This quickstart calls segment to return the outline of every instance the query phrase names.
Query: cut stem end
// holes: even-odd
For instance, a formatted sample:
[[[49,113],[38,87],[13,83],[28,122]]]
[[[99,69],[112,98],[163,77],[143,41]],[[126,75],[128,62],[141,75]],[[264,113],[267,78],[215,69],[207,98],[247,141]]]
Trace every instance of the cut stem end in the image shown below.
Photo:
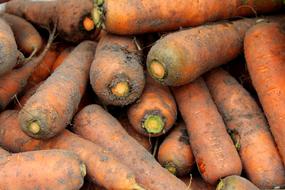
[[[80,166],[81,175],[84,177],[85,175],[86,177],[87,171],[86,166],[83,162]]]
[[[87,17],[85,17],[83,21],[83,26],[86,31],[91,31],[95,28],[95,24],[91,18]]]
[[[166,164],[165,163],[164,168],[165,168],[171,173],[174,175],[176,175],[177,171],[177,170],[174,164],[170,163]]]
[[[164,127],[164,122],[160,116],[156,115],[149,115],[146,119],[143,124],[143,128],[145,128],[148,133],[155,134],[161,133]]]
[[[224,184],[223,180],[220,180],[220,181],[217,186],[216,190],[222,190],[224,188]]]
[[[102,24],[102,13],[99,9],[98,7],[94,7],[91,13],[92,19],[94,23],[97,28],[100,28]]]
[[[155,60],[151,62],[149,67],[150,69],[151,74],[154,78],[159,79],[163,79],[165,77],[166,73],[166,71],[164,65],[159,62]]]
[[[137,184],[135,184],[132,189],[133,190],[144,190],[146,189]]]
[[[119,97],[124,97],[128,96],[129,92],[129,88],[130,90],[128,82],[124,81],[122,82],[120,82],[116,84],[116,85],[111,88],[112,93],[116,96]]]
[[[38,134],[40,131],[40,124],[39,126],[38,122],[33,122],[28,126],[28,130],[33,134]]]

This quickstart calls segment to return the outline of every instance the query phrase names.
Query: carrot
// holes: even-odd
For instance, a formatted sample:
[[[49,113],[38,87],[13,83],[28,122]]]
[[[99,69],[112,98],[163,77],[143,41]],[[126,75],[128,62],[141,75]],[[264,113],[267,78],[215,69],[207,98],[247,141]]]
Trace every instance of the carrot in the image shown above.
[[[73,190],[79,189],[83,184],[83,179],[86,174],[86,169],[85,165],[79,158],[75,153],[69,151],[59,150],[44,150],[42,151],[35,151],[13,154],[6,154],[0,156],[1,167],[0,168],[0,188],[4,190],[16,190],[47,189],[51,189],[64,190],[68,189]]]
[[[190,144],[199,170],[203,178],[207,183],[214,184],[221,178],[226,176],[235,174],[239,175],[241,174],[242,166],[240,158],[230,137],[228,134],[222,118],[217,109],[217,108],[212,99],[208,89],[203,79],[199,78],[193,82],[180,87],[173,88],[173,92],[175,96],[180,112],[186,124],[187,132],[188,130]]]
[[[122,106],[127,105],[133,102],[138,99],[142,92],[145,84],[144,74],[142,65],[142,58],[139,54],[137,48],[133,39],[129,37],[117,36],[109,34],[105,34],[100,40],[97,47],[94,60],[91,66],[90,71],[90,82],[92,86],[94,91],[103,102],[107,105],[113,105]]]
[[[27,102],[19,114],[19,119],[22,130],[30,136],[36,138],[46,139],[54,136],[64,129],[71,120],[77,109],[78,105],[85,90],[88,78],[88,73],[94,54],[96,43],[91,41],[84,41],[79,44],[71,53],[61,66],[43,83],[37,91]]]
[[[276,23],[260,23],[247,32],[244,43],[245,49],[245,55],[249,72],[254,86],[256,90],[264,111],[269,123],[271,131],[283,160],[283,164],[285,164],[285,129],[283,126],[285,121],[284,114],[284,108],[285,104],[284,100],[285,96],[285,90],[284,86],[285,82],[284,76],[285,70],[284,61],[285,63],[285,57],[284,53],[285,49],[285,37],[284,30]]]
[[[51,72],[54,72],[56,68],[60,66],[72,51],[73,49],[73,47],[67,47],[69,48],[65,48],[63,51],[62,50],[59,54],[52,65]]]
[[[134,129],[130,123],[127,117],[122,117],[118,119],[122,127],[126,130],[128,134],[132,137],[141,145],[147,150],[150,152],[151,152],[152,148],[152,143],[150,138],[143,135],[139,133],[135,130]]]
[[[35,68],[40,62],[46,54],[49,49],[54,37],[56,27],[54,29],[50,36],[47,44],[45,48],[41,53],[39,56],[35,57],[23,66],[17,69],[11,71],[0,77],[0,110],[3,110],[14,97],[16,95],[23,90],[27,83],[28,79],[31,75]]]
[[[129,168],[122,164],[112,155],[110,151],[104,149],[97,145],[74,134],[67,130],[65,130],[55,137],[47,140],[40,140],[34,139],[26,135],[20,128],[18,118],[18,111],[8,110],[0,114],[0,144],[8,150],[16,152],[51,149],[63,149],[72,151],[77,154],[82,161],[86,164],[87,170],[87,175],[91,180],[108,189],[112,189],[117,190],[121,189],[130,190],[143,190],[143,188],[137,184],[134,174]]]
[[[58,31],[60,36],[66,40],[74,42],[79,42],[85,39],[91,39],[96,37],[98,30],[97,31],[91,16],[91,12],[93,12],[93,1],[89,0],[84,0],[80,1],[74,0],[59,0],[53,1],[31,0],[12,0],[3,5],[3,9],[8,13],[16,15],[22,17],[31,22],[37,24],[41,26],[47,27],[51,22],[55,23],[58,22]]]
[[[217,190],[231,190],[235,189],[240,190],[258,190],[260,189],[246,179],[242,177],[233,175],[234,176],[229,176],[221,180],[216,189]]]
[[[216,189],[215,186],[208,184],[200,177],[194,176],[196,177],[188,176],[187,177],[179,178],[187,185],[188,189],[186,190],[214,190]]]
[[[51,69],[58,55],[58,53],[57,51],[53,46],[46,54],[41,61],[34,70],[28,80],[28,85],[27,83],[26,89],[28,89],[36,85],[42,81],[44,81],[51,73]]]
[[[32,56],[33,55],[38,51],[40,50],[43,44],[42,38],[41,37],[37,30],[33,27],[34,26],[25,20],[17,16],[9,14],[3,14],[2,17],[10,26],[14,34],[16,42],[18,46],[20,51],[27,54]]]
[[[89,140],[110,151],[123,163],[133,170],[139,183],[143,185],[146,189],[165,190],[185,190],[186,186],[178,179],[163,168],[160,165],[149,152],[134,139],[130,137],[118,121],[102,108],[97,105],[89,105],[82,110],[75,116],[72,130],[79,135]]]
[[[182,27],[202,25],[203,24],[210,21],[222,20],[238,16],[243,16],[254,15],[255,12],[260,13],[267,13],[279,10],[282,8],[282,0],[269,0],[265,1],[247,0],[238,0],[216,1],[202,0],[190,2],[186,0],[175,1],[171,0],[156,1],[146,0],[142,1],[136,0],[123,0],[119,1],[115,0],[99,0],[93,14],[94,21],[97,27],[103,26],[108,32],[125,35],[174,30]]]
[[[158,155],[158,159],[159,163],[169,171],[175,175],[178,176],[183,176],[189,173],[190,171],[193,167],[195,163],[195,159],[190,146],[189,139],[185,125],[182,121],[181,123],[177,124],[177,125],[163,141],[159,148]]]
[[[4,20],[0,18],[0,37],[1,41],[0,58],[0,76],[12,70],[13,68],[17,63],[18,55],[18,51],[16,42],[12,31],[10,27]]]
[[[186,84],[194,80],[207,71],[213,68],[226,63],[238,56],[242,50],[243,46],[243,39],[246,31],[255,24],[255,19],[243,19],[238,21],[228,22],[224,22],[201,26],[192,29],[188,29],[172,33],[161,39],[152,47],[147,57],[147,68],[150,75],[160,83],[171,86],[178,86]]]
[[[276,186],[285,184],[285,170],[281,159],[270,132],[269,127],[262,112],[254,100],[246,90],[231,76],[220,68],[209,73],[206,78],[206,81],[212,96],[220,112],[221,113],[228,128],[231,132],[237,147],[245,170],[250,180],[256,185],[261,188],[272,188]]]
[[[161,86],[148,76],[147,79],[145,88],[139,100],[134,104],[129,107],[128,112],[128,117],[130,122],[136,131],[146,136],[150,136],[151,137],[155,136],[159,136],[166,133],[173,125],[176,119],[177,114],[177,110],[175,101],[168,87]]]

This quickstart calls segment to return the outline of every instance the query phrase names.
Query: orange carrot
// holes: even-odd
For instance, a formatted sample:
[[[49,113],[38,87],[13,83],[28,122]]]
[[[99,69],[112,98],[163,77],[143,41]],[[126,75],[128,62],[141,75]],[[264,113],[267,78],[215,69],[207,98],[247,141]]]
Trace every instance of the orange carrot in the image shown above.
[[[0,156],[0,161],[1,165],[0,170],[0,189],[11,190],[20,190],[43,189],[55,189],[59,190],[74,189],[79,189],[83,184],[83,179],[86,174],[86,169],[85,165],[79,158],[75,153],[69,151],[61,150],[44,150],[42,151],[35,151],[13,154],[5,154]]]
[[[128,117],[130,122],[136,131],[146,136],[152,137],[153,136],[159,136],[166,133],[173,125],[176,119],[177,114],[177,110],[175,101],[168,87],[162,86],[156,82],[148,76],[147,79],[145,88],[139,100],[134,104],[129,107],[128,112]]]
[[[202,25],[203,24],[210,21],[222,20],[239,16],[243,16],[254,15],[255,12],[260,13],[267,13],[282,9],[282,0],[269,0],[265,1],[247,0],[238,0],[216,1],[203,0],[195,1],[181,0],[177,1],[169,0],[158,1],[146,0],[142,1],[136,0],[97,0],[97,7],[93,13],[93,19],[97,27],[103,26],[103,28],[109,32],[117,34],[137,34],[153,32],[166,31],[178,29],[182,27]]]
[[[22,130],[32,137],[44,139],[50,138],[62,131],[71,120],[77,109],[79,103],[85,90],[88,78],[89,70],[94,54],[96,43],[89,41],[84,41],[79,44],[71,53],[61,66],[43,83],[37,91],[27,102],[19,114],[19,119]]]
[[[41,26],[48,27],[51,22],[57,23],[60,36],[66,40],[74,42],[79,42],[85,39],[90,39],[95,38],[98,32],[91,17],[91,13],[93,9],[93,1],[89,0],[59,0],[53,1],[31,0],[11,0],[5,4],[4,9],[7,13],[13,14],[22,17],[31,22],[37,24]]]
[[[112,155],[110,151],[104,149],[97,145],[74,134],[67,130],[64,131],[55,137],[47,140],[40,140],[34,139],[26,135],[20,128],[18,119],[18,111],[8,110],[0,113],[0,144],[8,150],[15,152],[19,152],[36,150],[59,149],[70,150],[77,154],[86,165],[87,169],[87,175],[91,180],[108,189],[141,190],[145,190],[137,184],[134,174],[129,168],[122,164]]]
[[[216,106],[213,101],[206,85],[203,79],[199,78],[193,82],[183,86],[179,87],[173,89],[178,106],[184,121],[185,121],[187,130],[189,135],[189,140],[199,171],[206,182],[214,185],[220,178],[235,174],[240,175],[241,174],[242,166],[240,158],[230,137],[228,134],[222,118],[218,111]]]
[[[33,55],[34,54],[42,48],[43,42],[41,37],[37,30],[33,27],[33,25],[28,22],[20,17],[14,15],[8,14],[3,14],[2,17],[10,26],[14,34],[15,38],[16,41],[20,51],[29,55]]]
[[[285,170],[281,159],[273,139],[269,130],[269,127],[262,112],[254,100],[246,90],[231,76],[220,68],[209,73],[206,78],[206,81],[212,96],[219,110],[223,117],[225,122],[233,137],[240,154],[244,169],[251,181],[260,188],[274,188],[272,187],[285,184]]]
[[[0,18],[0,31],[1,39],[0,60],[0,76],[12,70],[14,66],[15,66],[17,62],[18,54],[17,45],[12,31],[10,27],[4,20]]]
[[[138,99],[142,92],[145,84],[144,74],[142,65],[142,57],[139,53],[135,43],[133,39],[129,37],[118,36],[107,34],[101,38],[99,42],[96,50],[95,57],[90,69],[90,82],[94,91],[98,96],[106,105],[110,105],[123,106],[132,103],[137,99]]]
[[[53,64],[52,65],[51,72],[54,72],[56,68],[60,66],[71,52],[72,52],[73,48],[74,47],[69,47],[67,48],[66,48],[61,52],[60,53],[57,57]]]
[[[240,190],[258,190],[260,189],[246,179],[242,177],[233,175],[234,176],[229,176],[221,180],[216,189],[217,190],[235,190],[233,189]]]
[[[245,55],[250,75],[262,106],[269,123],[271,132],[272,132],[279,151],[283,160],[283,164],[285,164],[285,127],[283,127],[285,120],[284,113],[285,101],[284,103],[285,93],[285,87],[284,89],[285,81],[284,77],[285,71],[285,57],[284,53],[285,49],[285,40],[284,27],[283,29],[276,23],[260,23],[248,31],[246,35],[244,44],[245,48]]]
[[[158,160],[161,165],[167,169],[172,173],[177,176],[183,176],[189,173],[195,163],[195,159],[190,146],[189,139],[187,132],[187,130],[184,123],[179,123],[170,133],[164,140],[162,143],[159,148],[158,155]]]
[[[35,68],[40,62],[46,54],[49,49],[53,39],[55,32],[55,27],[52,33],[49,38],[47,45],[44,50],[43,50],[39,56],[34,58],[20,68],[11,71],[0,77],[0,110],[3,110],[14,97],[16,95],[23,90],[27,83],[28,79],[31,75]]]
[[[141,184],[147,189],[163,190],[186,189],[186,186],[178,179],[163,168],[160,165],[149,152],[131,137],[127,133],[117,120],[102,108],[97,105],[89,105],[82,110],[75,116],[74,121],[73,130],[81,136],[109,150],[123,163],[133,170],[139,183]]]

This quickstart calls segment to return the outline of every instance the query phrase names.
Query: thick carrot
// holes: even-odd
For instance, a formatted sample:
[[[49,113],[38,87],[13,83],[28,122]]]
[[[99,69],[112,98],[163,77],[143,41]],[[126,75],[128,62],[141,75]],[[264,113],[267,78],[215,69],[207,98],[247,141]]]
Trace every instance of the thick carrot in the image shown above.
[[[14,34],[16,42],[20,51],[29,55],[35,54],[36,52],[40,50],[43,44],[42,38],[41,37],[37,30],[33,27],[33,25],[28,22],[24,19],[20,17],[14,15],[8,14],[3,14],[2,17],[10,26]]]
[[[283,164],[285,164],[285,129],[284,125],[285,119],[284,115],[285,101],[284,102],[285,94],[285,81],[284,77],[285,71],[285,53],[284,55],[285,47],[285,40],[284,27],[283,29],[276,23],[260,23],[248,31],[246,35],[244,44],[245,48],[245,55],[250,75],[254,86],[257,92],[264,111],[269,123],[271,132],[272,132],[279,151],[283,160]]]
[[[1,165],[0,170],[0,189],[11,190],[27,190],[36,189],[40,190],[49,189],[65,190],[67,189],[72,190],[76,190],[80,188],[83,184],[83,179],[86,174],[86,166],[79,158],[76,154],[70,151],[62,150],[43,150],[41,151],[34,151],[21,153],[11,154],[0,156],[0,161]]]
[[[152,148],[152,142],[150,138],[143,135],[137,132],[132,126],[129,121],[127,117],[120,117],[118,119],[123,128],[127,131],[128,134],[132,137],[147,150],[150,152],[151,152]]]
[[[194,26],[200,25],[210,21],[222,20],[238,16],[254,15],[255,12],[260,13],[266,13],[280,10],[282,6],[282,0],[269,0],[265,1],[247,0],[229,0],[225,1],[211,0],[213,1],[205,0],[194,1],[182,0],[175,1],[171,0],[164,0],[158,1],[146,0],[142,1],[138,0],[99,0],[93,15],[95,24],[98,26],[102,25],[109,32],[119,34],[137,34],[151,32],[167,31],[177,29],[181,27]]]
[[[188,189],[186,190],[214,190],[216,189],[215,186],[208,184],[199,176],[200,177],[195,176],[193,177],[188,176],[186,177],[179,178],[187,185]]]
[[[151,77],[147,76],[146,86],[145,87],[141,97],[138,101],[129,107],[128,112],[128,117],[130,122],[136,131],[146,136],[159,136],[166,133],[173,125],[176,119],[177,113],[177,109],[175,101],[168,87],[163,86],[155,82]]]
[[[55,47],[51,47],[51,48],[46,54],[42,60],[36,67],[32,73],[28,80],[28,85],[27,83],[26,89],[27,89],[31,88],[47,78],[51,73],[51,69],[56,59],[57,59],[58,53]]]
[[[27,102],[19,114],[19,119],[22,130],[32,137],[44,139],[50,138],[62,131],[71,120],[77,109],[79,103],[85,90],[88,78],[89,70],[92,60],[93,60],[96,43],[91,41],[84,41],[79,44],[71,53],[61,66],[43,83],[37,91]]]
[[[11,0],[5,4],[4,10],[8,13],[13,14],[22,17],[31,22],[43,26],[48,27],[51,22],[58,23],[58,31],[61,37],[69,41],[78,42],[84,39],[89,39],[93,38],[97,35],[97,31],[93,21],[91,17],[91,13],[93,9],[93,1],[89,0],[57,0],[53,1],[31,0]]]
[[[18,115],[18,111],[8,110],[0,114],[0,144],[5,148],[13,152],[17,152],[50,149],[60,149],[69,150],[75,152],[86,165],[87,167],[87,175],[91,180],[108,189],[112,189],[117,190],[121,189],[128,190],[144,190],[136,182],[134,174],[129,168],[122,164],[112,155],[110,151],[104,149],[97,145],[74,134],[67,130],[64,131],[55,137],[47,140],[40,140],[34,139],[28,136],[21,130],[17,119]]]
[[[185,190],[186,186],[180,180],[163,168],[160,165],[149,152],[131,137],[127,133],[117,120],[102,108],[97,105],[91,105],[86,107],[75,116],[73,128],[74,131],[81,136],[111,151],[116,157],[133,170],[139,183],[143,185],[146,189],[163,190]]]
[[[107,34],[101,38],[99,42],[96,50],[95,57],[90,69],[90,82],[92,86],[94,91],[103,102],[107,105],[112,105],[123,106],[132,103],[137,99],[138,99],[142,92],[145,84],[144,74],[142,65],[142,57],[139,52],[133,39],[129,37],[118,36]]]
[[[203,79],[199,78],[193,82],[183,86],[174,88],[173,89],[178,106],[182,116],[186,124],[187,132],[188,130],[190,144],[199,170],[204,180],[208,183],[215,184],[220,178],[235,174],[239,175],[241,174],[242,166],[241,161],[233,143],[227,131],[222,118],[217,109],[217,108],[212,99],[208,89]]]
[[[194,80],[207,71],[213,68],[226,63],[238,56],[242,52],[243,44],[243,40],[245,33],[251,26],[255,24],[255,19],[243,19],[238,21],[228,22],[224,22],[200,26],[192,29],[188,29],[172,33],[161,39],[152,47],[147,57],[147,65],[148,71],[153,78],[163,84],[171,86],[178,86],[186,84]]]
[[[72,51],[73,49],[73,47],[68,47],[66,48],[62,51],[60,53],[57,57],[53,64],[52,65],[51,72],[54,72],[56,68],[60,66]]]
[[[232,189],[239,190],[258,190],[260,189],[246,179],[242,177],[233,175],[234,176],[229,176],[221,180],[216,189],[217,190],[234,190]]]
[[[2,19],[0,17],[0,38],[1,42],[0,57],[0,76],[8,72],[13,69],[14,66],[16,65],[18,57],[18,51],[17,46],[12,30],[8,24]]]
[[[46,54],[49,49],[53,39],[55,32],[55,27],[52,33],[49,38],[47,45],[45,48],[38,57],[35,57],[23,66],[20,68],[11,71],[0,77],[0,110],[3,110],[14,97],[16,95],[23,90],[27,83],[28,79],[31,75],[35,68],[40,62]]]
[[[195,159],[190,146],[187,130],[184,123],[182,122],[178,124],[177,125],[164,140],[160,146],[158,152],[158,160],[161,165],[167,169],[172,173],[177,176],[183,176],[187,174],[189,174],[190,171],[193,167],[195,163]]]
[[[269,127],[262,112],[254,100],[246,90],[231,76],[226,72],[221,69],[218,69],[211,72],[207,75],[206,80],[208,86],[211,94],[219,110],[223,117],[225,122],[233,137],[240,154],[244,169],[251,181],[260,188],[274,188],[272,187],[285,184],[285,170],[281,159],[269,129]]]

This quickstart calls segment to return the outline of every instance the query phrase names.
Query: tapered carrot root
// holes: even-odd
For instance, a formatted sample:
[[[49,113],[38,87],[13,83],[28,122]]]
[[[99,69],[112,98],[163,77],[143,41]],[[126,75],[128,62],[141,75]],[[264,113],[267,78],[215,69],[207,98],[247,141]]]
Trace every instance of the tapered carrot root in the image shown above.
[[[51,33],[46,47],[45,48],[38,57],[35,57],[23,66],[20,68],[11,71],[0,77],[0,110],[3,110],[14,97],[16,95],[23,90],[27,83],[28,79],[31,75],[35,68],[40,62],[46,54],[50,47],[54,37],[55,31],[56,28],[54,28],[52,33]]]
[[[80,1],[74,0],[60,0],[52,1],[30,0],[12,0],[7,3],[5,9],[6,13],[14,14],[24,18],[29,21],[38,25],[47,27],[51,22],[55,23],[58,22],[58,31],[62,38],[70,41],[77,42],[81,41],[84,39],[89,39],[94,38],[97,34],[93,20],[91,18],[91,13],[93,9],[93,1],[89,0],[84,0]]]
[[[171,86],[178,86],[186,84],[194,80],[207,71],[213,68],[226,63],[238,56],[242,50],[243,44],[243,40],[245,33],[251,26],[255,24],[255,19],[243,19],[232,22],[226,22],[201,26],[196,28],[180,31],[170,34],[158,41],[151,49],[147,57],[147,65],[148,71],[153,78],[163,84]]]
[[[96,43],[89,41],[84,41],[79,44],[71,53],[61,66],[43,83],[37,91],[27,102],[19,114],[19,119],[22,130],[32,137],[44,139],[50,138],[62,131],[71,120],[77,109],[78,105],[85,90],[88,78],[89,70],[92,60],[93,60]]]
[[[145,84],[144,74],[142,65],[142,58],[138,51],[135,43],[133,39],[129,37],[115,36],[116,35],[107,34],[100,39],[97,47],[95,57],[90,70],[90,81],[94,91],[103,102],[108,105],[112,105],[123,106],[132,103],[137,99],[138,99],[142,92]]]
[[[139,100],[134,104],[129,107],[128,112],[128,117],[130,122],[136,131],[146,136],[159,136],[167,132],[173,125],[176,119],[177,114],[177,110],[175,101],[168,87],[161,86],[148,76],[145,88]]]
[[[8,24],[2,19],[0,17],[0,37],[1,41],[0,58],[0,76],[12,70],[15,65],[16,65],[18,57],[18,53],[17,46],[12,30]]]
[[[152,148],[152,142],[150,138],[143,135],[137,132],[130,123],[127,117],[123,117],[118,119],[123,128],[127,131],[128,134],[132,137],[147,150],[150,152],[151,152]]]
[[[244,44],[245,48],[245,55],[250,75],[254,86],[256,90],[264,111],[269,123],[271,132],[272,132],[279,151],[283,160],[283,164],[285,164],[285,129],[284,124],[285,120],[284,113],[285,104],[284,100],[285,96],[285,90],[284,86],[285,82],[284,76],[285,72],[285,57],[284,53],[285,49],[285,37],[284,30],[276,23],[260,23],[248,31],[246,35]]]
[[[17,16],[9,14],[3,14],[2,17],[10,26],[14,34],[16,42],[17,42],[18,48],[20,51],[29,55],[34,54],[42,48],[43,43],[42,39],[40,35],[37,31],[30,23],[23,19]]]
[[[225,178],[221,180],[216,189],[217,190],[234,190],[232,189],[241,190],[258,190],[260,189],[246,179],[242,177],[233,175]]]
[[[179,123],[170,133],[164,140],[160,146],[159,148],[158,155],[158,160],[161,165],[167,169],[172,173],[177,176],[183,176],[189,173],[195,163],[195,159],[190,146],[189,139],[187,132],[187,130],[184,123]]]
[[[186,189],[186,186],[178,179],[163,168],[160,165],[149,152],[131,137],[127,133],[120,124],[120,123],[101,107],[97,105],[91,105],[86,107],[82,110],[75,116],[73,128],[74,131],[81,136],[109,150],[123,163],[133,170],[139,183],[143,185],[147,189],[163,190]]]
[[[243,16],[254,15],[255,12],[260,13],[266,13],[275,11],[281,9],[282,5],[282,0],[271,1],[241,0],[213,1],[206,0],[192,1],[182,0],[178,1],[168,0],[158,1],[144,0],[143,2],[138,0],[123,0],[119,1],[115,0],[101,0],[97,2],[97,7],[93,14],[93,19],[96,25],[99,26],[103,25],[108,32],[119,34],[137,34],[142,33],[164,31],[178,29],[181,27],[194,26],[200,25],[210,21],[222,20],[238,16]]]
[[[285,184],[285,170],[281,159],[270,132],[265,117],[254,100],[246,90],[231,76],[220,68],[209,73],[206,78],[207,84],[220,113],[221,113],[228,128],[231,132],[242,160],[244,169],[252,182],[260,188],[274,188],[272,187]]]
[[[220,178],[235,174],[240,176],[242,168],[241,161],[233,143],[226,129],[221,116],[218,111],[217,108],[212,99],[208,89],[203,79],[200,78],[195,81],[186,85],[179,87],[173,89],[178,106],[186,125],[192,150],[200,173],[205,181],[211,184],[215,184]]]
[[[73,49],[73,47],[69,47],[65,49],[61,52],[60,53],[57,57],[53,64],[52,65],[51,72],[53,72],[57,69],[56,68],[60,66],[72,51]]]
[[[7,190],[17,190],[46,189],[50,189],[67,190],[65,189],[75,190],[79,189],[83,184],[83,180],[86,173],[86,169],[85,165],[79,158],[75,153],[69,151],[61,150],[44,150],[40,151],[34,151],[0,156],[0,161],[1,165],[0,170],[0,188]]]
[[[0,143],[3,147],[11,151],[16,152],[51,149],[60,149],[69,150],[75,152],[86,165],[87,169],[87,175],[91,180],[108,189],[112,189],[117,190],[121,189],[130,190],[144,190],[141,186],[137,184],[134,174],[129,168],[117,161],[113,155],[108,151],[95,144],[76,135],[66,130],[55,137],[47,140],[40,140],[34,139],[28,136],[21,130],[17,119],[18,115],[18,111],[8,110],[0,114],[0,137],[1,135]]]

